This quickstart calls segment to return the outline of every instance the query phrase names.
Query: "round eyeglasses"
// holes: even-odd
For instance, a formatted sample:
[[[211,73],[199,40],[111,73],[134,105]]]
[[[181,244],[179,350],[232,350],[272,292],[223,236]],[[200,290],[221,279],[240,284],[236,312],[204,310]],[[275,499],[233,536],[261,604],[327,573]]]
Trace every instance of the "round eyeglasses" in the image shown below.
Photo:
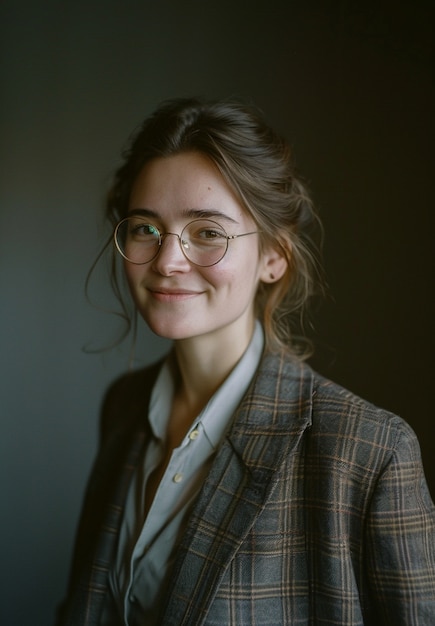
[[[220,262],[227,252],[229,240],[258,233],[260,231],[255,231],[234,235],[228,235],[220,224],[212,220],[206,219],[196,219],[188,223],[183,229],[180,235],[171,232],[161,233],[156,226],[137,216],[130,216],[120,221],[117,225],[114,232],[114,240],[117,249],[124,259],[134,264],[145,264],[151,261],[158,255],[165,237],[172,234],[177,237],[182,251],[187,260],[195,265],[203,267],[210,267]]]

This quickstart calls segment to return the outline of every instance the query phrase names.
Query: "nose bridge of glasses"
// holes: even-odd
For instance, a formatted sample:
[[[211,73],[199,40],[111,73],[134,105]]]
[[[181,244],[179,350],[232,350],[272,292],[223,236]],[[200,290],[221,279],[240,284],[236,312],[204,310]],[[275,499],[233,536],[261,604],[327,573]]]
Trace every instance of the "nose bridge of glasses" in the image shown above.
[[[160,233],[160,247],[162,247],[163,243],[167,236],[171,235],[177,238],[178,242],[179,245],[183,253],[189,250],[190,246],[188,240],[184,238],[182,238],[183,233],[179,234],[168,231],[164,233]]]
[[[181,235],[169,231],[167,232],[160,232],[160,237],[163,242],[164,237],[165,238],[169,235],[176,236],[179,241],[181,237]]]

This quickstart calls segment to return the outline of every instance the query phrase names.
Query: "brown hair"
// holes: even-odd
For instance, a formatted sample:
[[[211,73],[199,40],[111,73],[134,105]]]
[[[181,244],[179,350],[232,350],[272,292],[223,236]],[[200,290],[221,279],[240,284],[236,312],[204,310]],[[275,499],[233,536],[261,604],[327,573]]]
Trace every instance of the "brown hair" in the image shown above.
[[[145,163],[153,159],[193,151],[206,155],[213,161],[255,221],[261,233],[262,244],[277,247],[288,261],[287,271],[279,281],[271,284],[261,283],[257,295],[256,304],[258,317],[264,325],[268,347],[274,350],[285,345],[301,353],[300,347],[291,330],[296,313],[300,322],[307,301],[313,293],[319,274],[316,249],[312,237],[313,227],[319,223],[306,187],[296,172],[289,145],[269,127],[255,108],[233,101],[206,102],[196,99],[174,99],[162,104],[140,127],[124,154],[124,162],[115,174],[114,181],[107,198],[107,215],[113,225],[126,216],[132,186]],[[119,296],[115,266],[113,266],[112,283]]]

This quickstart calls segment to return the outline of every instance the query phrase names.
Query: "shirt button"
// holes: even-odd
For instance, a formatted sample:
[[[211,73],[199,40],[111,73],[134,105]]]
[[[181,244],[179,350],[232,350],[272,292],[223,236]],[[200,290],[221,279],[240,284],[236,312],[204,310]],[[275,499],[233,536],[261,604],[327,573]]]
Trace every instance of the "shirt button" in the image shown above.
[[[189,439],[193,441],[196,440],[199,435],[199,431],[198,429],[194,429],[189,435]]]
[[[176,473],[173,477],[173,482],[178,483],[180,483],[183,479],[183,474],[179,473]]]

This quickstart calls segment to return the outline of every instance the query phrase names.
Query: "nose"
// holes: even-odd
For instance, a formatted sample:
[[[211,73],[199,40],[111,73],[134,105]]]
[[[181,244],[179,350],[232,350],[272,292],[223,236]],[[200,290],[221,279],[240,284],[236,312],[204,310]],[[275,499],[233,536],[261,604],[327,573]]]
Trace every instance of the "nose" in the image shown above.
[[[155,258],[153,262],[153,266],[155,270],[164,275],[170,275],[176,272],[185,272],[190,270],[191,266],[188,260],[183,253],[181,247],[182,243],[179,234],[168,232],[163,234],[162,235],[162,241],[158,255]]]

